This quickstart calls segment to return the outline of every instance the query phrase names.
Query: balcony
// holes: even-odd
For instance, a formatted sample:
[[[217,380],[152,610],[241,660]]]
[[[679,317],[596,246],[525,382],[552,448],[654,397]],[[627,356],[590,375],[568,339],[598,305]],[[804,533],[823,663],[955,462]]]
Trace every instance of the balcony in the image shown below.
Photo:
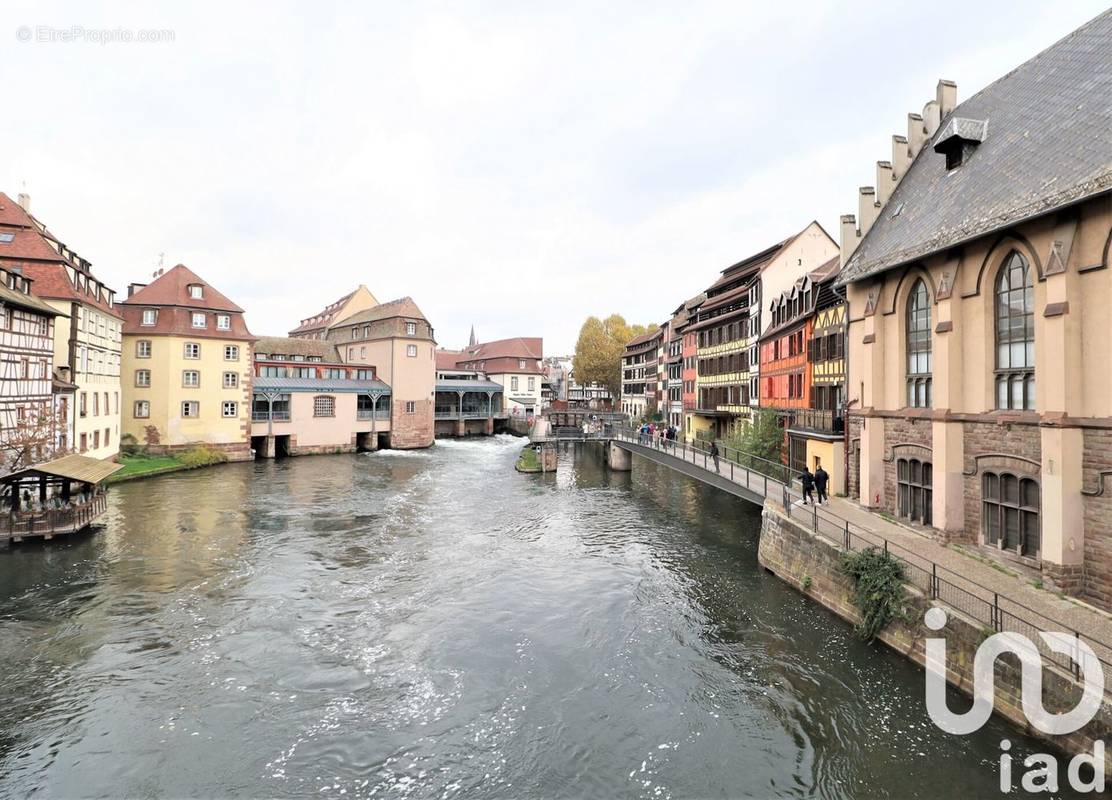
[[[840,436],[844,434],[844,418],[841,413],[828,409],[818,409],[803,408],[799,409],[789,409],[781,412],[787,419],[787,426],[789,430],[814,432],[834,436]]]
[[[379,409],[375,410],[369,409],[357,409],[357,420],[365,421],[368,420],[390,420],[390,409]]]
[[[290,411],[252,411],[252,422],[259,422],[271,421],[275,422],[290,422]]]

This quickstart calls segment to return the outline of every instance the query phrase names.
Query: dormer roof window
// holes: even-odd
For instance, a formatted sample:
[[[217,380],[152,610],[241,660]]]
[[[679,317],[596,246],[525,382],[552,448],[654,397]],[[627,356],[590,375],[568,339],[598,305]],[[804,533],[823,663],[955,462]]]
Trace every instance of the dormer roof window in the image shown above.
[[[955,169],[965,162],[977,146],[985,140],[987,133],[987,120],[980,120],[951,116],[935,138],[933,149],[937,152],[945,155],[947,170]]]
[[[190,284],[188,287],[189,295],[191,299],[203,299],[203,287],[199,284]]]

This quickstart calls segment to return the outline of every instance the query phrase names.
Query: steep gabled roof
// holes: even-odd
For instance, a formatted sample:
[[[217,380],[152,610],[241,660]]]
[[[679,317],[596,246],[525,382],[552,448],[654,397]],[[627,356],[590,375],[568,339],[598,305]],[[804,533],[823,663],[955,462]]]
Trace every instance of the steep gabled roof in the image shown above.
[[[324,362],[337,363],[343,363],[335,343],[317,339],[282,337],[270,337],[264,336],[257,339],[253,351],[260,357],[264,355],[271,356],[276,354],[290,356],[320,357]]]
[[[243,309],[234,303],[184,265],[179,264],[158,277],[152,282],[120,302],[132,306],[172,306],[239,313],[243,313]],[[199,284],[203,286],[203,298],[195,299],[190,296],[188,288],[192,284]]]
[[[477,359],[513,358],[539,361],[543,359],[543,337],[514,337],[470,346],[463,351],[460,357],[460,361],[471,361]]]
[[[839,284],[854,282],[1079,201],[1112,190],[1112,34],[1112,12],[1108,10],[956,107],[940,127],[935,141],[951,135],[950,118],[987,122],[981,143],[970,142],[971,150],[960,166],[947,171],[945,157],[934,151],[932,142],[925,145],[841,273]]]
[[[333,323],[337,325],[358,324],[397,317],[401,317],[413,319],[427,320],[411,297],[405,297],[383,303],[372,308],[361,311],[347,318]]]

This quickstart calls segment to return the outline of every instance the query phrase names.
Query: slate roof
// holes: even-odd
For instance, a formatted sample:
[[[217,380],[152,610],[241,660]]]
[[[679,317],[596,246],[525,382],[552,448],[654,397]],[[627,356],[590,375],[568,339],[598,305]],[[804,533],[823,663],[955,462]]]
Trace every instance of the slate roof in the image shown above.
[[[994,232],[1112,189],[1112,10],[1108,10],[965,101],[950,116],[986,122],[983,140],[960,166],[947,173],[944,157],[933,150],[934,141],[924,146],[842,272],[838,284],[855,282],[944,249]],[[951,135],[948,119],[943,121],[935,140]]]
[[[255,390],[273,390],[295,392],[316,392],[321,391],[339,393],[362,393],[377,392],[390,394],[390,386],[379,380],[324,379],[316,378],[272,377],[253,376],[251,387]]]
[[[436,383],[436,391],[481,391],[483,392],[490,391],[498,393],[505,391],[503,385],[492,381],[484,380],[450,379],[445,380],[438,380]]]

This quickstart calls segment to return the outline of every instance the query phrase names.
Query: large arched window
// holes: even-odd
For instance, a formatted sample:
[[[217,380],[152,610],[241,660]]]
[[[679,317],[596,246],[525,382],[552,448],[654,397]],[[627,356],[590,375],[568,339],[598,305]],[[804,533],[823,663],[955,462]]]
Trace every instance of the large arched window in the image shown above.
[[[982,523],[986,544],[995,546],[1024,555],[1035,557],[1039,554],[1041,543],[1039,514],[1040,510],[1040,491],[1038,483],[1030,478],[1021,478],[1011,474],[987,472],[983,475],[982,514]]]
[[[924,280],[918,279],[913,287],[907,301],[906,329],[907,333],[907,406],[912,407],[930,407],[932,400],[932,389],[931,319],[930,300]]]
[[[1035,409],[1034,296],[1032,272],[1026,260],[1014,250],[1005,261],[997,277],[995,292],[996,369],[995,374],[997,409]]]

